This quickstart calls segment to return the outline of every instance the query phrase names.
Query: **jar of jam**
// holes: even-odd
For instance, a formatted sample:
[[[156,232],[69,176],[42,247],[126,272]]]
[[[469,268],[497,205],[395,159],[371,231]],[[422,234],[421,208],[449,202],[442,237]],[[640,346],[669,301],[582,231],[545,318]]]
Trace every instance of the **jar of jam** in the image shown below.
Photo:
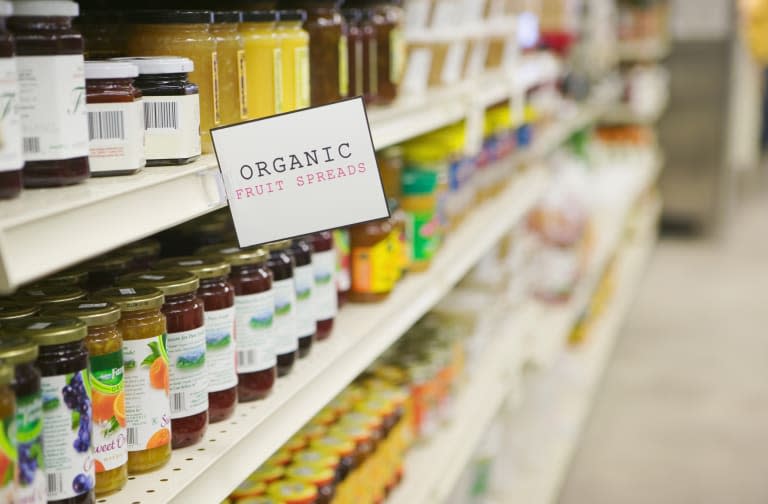
[[[284,480],[270,484],[267,491],[269,496],[280,500],[286,504],[317,504],[318,493],[315,486],[296,479],[282,479]]]
[[[86,179],[90,174],[88,156],[88,126],[85,102],[85,85],[82,35],[72,28],[72,19],[79,14],[78,4],[70,1],[56,0],[45,2],[14,1],[14,15],[8,21],[8,26],[15,38],[19,81],[19,111],[21,118],[25,164],[23,171],[24,185],[28,187],[44,187],[70,185]]]
[[[204,320],[204,302],[196,295],[200,280],[193,274],[185,272],[160,270],[147,273],[133,273],[120,278],[117,284],[123,287],[153,287],[161,291],[166,297],[162,309],[167,321],[166,348],[169,364],[171,431],[172,448],[179,448],[192,445],[202,440],[208,424],[208,378],[205,366],[206,352],[206,338]]]
[[[287,375],[291,372],[296,358],[298,347],[298,342],[296,306],[297,302],[294,281],[295,260],[290,253],[291,240],[284,240],[270,243],[265,246],[269,252],[268,266],[273,276],[273,283],[275,314],[273,324],[276,345],[275,350],[277,357],[277,372],[279,377]]]
[[[143,110],[140,91],[132,85],[138,74],[138,68],[129,62],[96,61],[88,61],[85,65],[86,89],[86,108],[88,112],[89,158],[91,175],[126,175],[135,173],[145,166],[144,149],[144,131],[142,121]]]
[[[16,410],[15,397],[11,384],[14,376],[14,372],[13,368],[10,364],[3,362],[0,365],[0,428],[2,428],[2,437],[3,443],[0,443],[0,467],[4,467],[6,471],[0,481],[0,496],[4,496],[8,503],[14,491],[14,468],[17,458],[17,451],[11,440],[6,437],[6,433],[13,432],[15,423]]]
[[[14,375],[13,388],[15,393],[16,405],[15,435],[11,440],[17,452],[18,475],[14,492],[15,501],[37,504],[46,502],[47,496],[46,482],[43,466],[39,464],[38,454],[42,453],[41,432],[42,413],[41,374],[35,363],[38,356],[38,348],[36,344],[20,335],[0,330],[0,360],[14,366]]]
[[[241,21],[241,13],[237,11],[214,11],[213,16],[213,23],[210,27],[210,31],[216,42],[216,49],[218,57],[218,73],[221,125],[233,124],[247,119],[247,91],[245,69],[245,52],[243,40],[238,30],[238,25]]]
[[[0,327],[5,322],[12,320],[20,319],[30,317],[36,315],[40,309],[36,305],[9,298],[0,298]]]
[[[304,238],[294,239],[289,250],[294,260],[294,281],[296,296],[296,332],[298,336],[298,356],[303,359],[310,353],[317,330],[317,325],[314,303],[314,271],[312,261],[313,256],[311,242]]]
[[[336,280],[338,304],[340,307],[347,301],[348,295],[351,288],[351,276],[350,237],[348,228],[339,228],[332,231],[334,246],[336,253]]]
[[[22,132],[20,120],[17,109],[19,90],[15,54],[15,44],[13,36],[6,30],[6,20],[12,13],[12,3],[3,0],[0,4],[0,94],[11,101],[4,115],[0,120],[0,128],[3,133],[3,141],[0,145],[0,199],[12,198],[18,195],[22,188],[22,169],[24,165],[24,159],[22,149]]]
[[[88,271],[88,278],[86,286],[87,290],[92,291],[98,290],[114,286],[119,277],[129,272],[131,261],[131,256],[120,254],[118,255],[108,255],[97,258],[82,265],[82,267]]]
[[[88,272],[80,267],[76,267],[74,268],[62,271],[44,278],[37,282],[36,285],[47,286],[71,286],[78,287],[85,289],[87,285],[88,276]]]
[[[286,471],[286,477],[292,479],[306,483],[314,486],[317,491],[316,504],[330,504],[333,499],[335,488],[335,473],[333,469],[316,465],[306,464],[295,464]]]
[[[125,409],[125,420],[127,428],[128,472],[134,474],[150,471],[161,467],[170,459],[171,453],[169,368],[165,337],[167,320],[161,311],[165,297],[158,289],[145,287],[104,289],[93,294],[94,300],[103,300],[116,304],[122,310],[119,325],[123,338]]]
[[[91,388],[93,435],[93,444],[97,449],[95,455],[96,480],[95,493],[99,496],[119,490],[127,483],[128,447],[123,441],[127,439],[125,406],[123,354],[122,350],[123,342],[121,333],[118,327],[121,313],[117,305],[104,301],[77,301],[52,305],[45,312],[66,317],[78,318],[88,326],[88,334],[84,342],[88,351],[89,377]]]
[[[187,256],[158,261],[155,266],[160,269],[187,271],[198,277],[201,283],[196,295],[203,300],[205,311],[206,354],[205,363],[208,377],[208,387],[209,419],[211,423],[224,420],[233,415],[238,399],[237,395],[238,377],[234,364],[236,360],[235,335],[235,289],[228,279],[230,265],[222,259]]]
[[[387,298],[393,287],[391,273],[391,243],[390,239],[392,228],[388,218],[356,225],[350,228],[352,285],[349,296],[352,301],[359,302],[374,302],[381,301]]]
[[[161,245],[159,241],[153,238],[149,238],[125,246],[118,249],[116,253],[122,256],[128,256],[131,260],[128,267],[130,272],[145,270],[149,268],[152,262],[156,260],[160,256],[161,250]]]
[[[281,62],[280,66],[282,73],[281,81],[282,87],[282,108],[279,112],[285,112],[310,107],[309,39],[309,34],[301,28],[306,18],[306,12],[302,10],[279,10],[278,15],[278,22],[276,26],[276,32],[278,36]]]
[[[338,303],[335,274],[337,259],[332,232],[324,231],[312,235],[311,239],[313,248],[312,263],[314,278],[314,290],[313,290],[315,318],[317,322],[317,329],[316,338],[321,341],[327,339],[330,335],[333,327],[333,323],[338,311]]]
[[[395,100],[405,63],[405,44],[402,30],[404,17],[402,7],[392,2],[382,4],[371,9],[371,19],[375,25],[376,41],[376,50],[377,56],[375,60],[377,68],[376,104],[388,104]]]
[[[92,404],[89,391],[90,385],[87,375],[88,357],[84,341],[87,334],[87,325],[79,319],[47,316],[32,318],[10,324],[7,329],[38,344],[39,352],[36,364],[41,373],[42,409],[42,422],[43,456],[47,485],[47,502],[59,504],[82,504],[94,502],[95,467],[93,456]]]
[[[365,69],[365,64],[368,60],[368,56],[364,53],[365,45],[362,22],[362,10],[357,8],[346,8],[341,11],[347,27],[347,55],[348,65],[346,78],[348,82],[349,92],[350,96],[364,96],[364,92],[363,88]]]
[[[355,452],[356,448],[355,443],[349,439],[340,437],[336,435],[330,434],[313,441],[310,445],[310,447],[319,451],[333,454],[339,457],[339,465],[338,463],[336,482],[340,483],[344,481],[356,466],[356,456]]]
[[[17,299],[22,302],[41,306],[45,305],[79,300],[85,298],[86,292],[78,287],[62,285],[58,286],[38,285],[22,291],[17,295]]]
[[[174,55],[191,59],[194,63],[194,69],[189,72],[189,79],[199,86],[200,112],[200,131],[203,153],[213,153],[211,138],[209,133],[210,129],[221,123],[218,74],[217,70],[218,60],[215,40],[209,29],[212,19],[212,11],[158,10],[133,11],[125,16],[128,23],[133,24],[128,44],[128,54],[134,56],[157,56]]]
[[[282,84],[280,79],[282,75],[281,62],[279,55],[279,41],[276,31],[278,16],[276,11],[247,11],[242,13],[242,22],[240,26],[240,31],[245,45],[246,79],[249,88],[247,92],[247,105],[248,119],[256,119],[274,115],[282,110]]]
[[[268,252],[261,248],[241,249],[231,245],[213,245],[198,249],[198,255],[214,255],[227,261],[231,267],[230,279],[235,291],[235,325],[237,357],[238,387],[238,396],[241,403],[266,398],[273,388],[276,376],[276,344],[273,326],[275,307],[272,274],[267,265]]]

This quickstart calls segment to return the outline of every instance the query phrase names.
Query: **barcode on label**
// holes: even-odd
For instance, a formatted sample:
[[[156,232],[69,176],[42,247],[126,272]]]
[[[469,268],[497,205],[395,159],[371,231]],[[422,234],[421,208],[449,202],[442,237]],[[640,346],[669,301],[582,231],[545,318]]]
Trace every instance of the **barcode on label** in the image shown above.
[[[179,129],[179,113],[177,103],[172,101],[162,101],[158,102],[144,102],[144,123],[146,129]]]
[[[61,473],[51,473],[47,475],[47,492],[49,497],[57,495],[63,491],[63,479]]]
[[[238,367],[245,366],[249,366],[254,364],[256,359],[256,352],[253,350],[249,350],[245,351],[237,351],[237,363]]]
[[[179,393],[175,393],[171,394],[171,412],[173,413],[182,412],[186,410],[186,406],[185,393],[181,392]]]
[[[93,111],[88,113],[88,122],[89,140],[98,140],[125,139],[125,133],[123,111]]]
[[[40,148],[40,137],[23,137],[23,153],[40,153],[41,149]]]
[[[138,428],[134,427],[127,427],[127,441],[129,446],[133,447],[139,445],[138,432]]]

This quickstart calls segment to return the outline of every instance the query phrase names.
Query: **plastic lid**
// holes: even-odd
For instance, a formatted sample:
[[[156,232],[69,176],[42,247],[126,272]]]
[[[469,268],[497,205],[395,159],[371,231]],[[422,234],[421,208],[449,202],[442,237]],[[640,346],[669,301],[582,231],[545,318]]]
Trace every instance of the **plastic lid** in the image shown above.
[[[111,61],[129,62],[137,66],[140,75],[175,74],[178,73],[191,73],[194,69],[194,64],[192,60],[188,58],[169,56],[160,56],[156,57],[142,57],[116,58]]]
[[[309,464],[295,464],[286,471],[286,477],[315,485],[323,485],[334,480],[335,475],[335,471],[329,467],[325,467]]]
[[[208,24],[212,23],[213,13],[207,10],[140,10],[138,11],[126,12],[125,17],[127,21],[137,24]]]
[[[87,327],[84,321],[74,318],[59,317],[49,316],[40,316],[27,319],[9,322],[4,325],[4,332],[13,333],[28,339],[40,346],[64,344],[78,341],[84,339],[87,334]]]
[[[258,264],[266,261],[268,257],[268,253],[266,249],[257,247],[242,249],[233,244],[230,245],[216,244],[214,245],[208,245],[200,248],[195,252],[200,255],[205,255],[216,256],[226,261],[232,266],[238,266]]]
[[[6,362],[0,362],[0,385],[6,385],[11,384],[14,378],[14,370],[13,366]]]
[[[219,24],[228,23],[237,23],[241,22],[242,17],[242,13],[239,11],[215,11],[213,14],[213,23]]]
[[[263,482],[250,479],[246,479],[237,487],[231,492],[230,497],[237,499],[239,504],[241,498],[242,499],[248,497],[255,497],[262,496],[266,491],[266,484]]]
[[[287,504],[308,504],[314,501],[317,496],[317,490],[315,486],[296,479],[283,479],[285,480],[270,484],[268,488],[268,494],[273,497],[283,500]]]
[[[169,271],[159,270],[157,271],[130,274],[120,277],[117,282],[119,286],[132,287],[153,287],[161,291],[166,297],[176,295],[195,292],[199,287],[199,280],[194,274],[182,271]]]
[[[242,12],[242,22],[273,22],[278,20],[278,12],[273,10],[267,11],[246,11]]]
[[[53,315],[77,318],[85,322],[88,327],[108,325],[117,323],[120,319],[121,312],[119,307],[115,304],[105,301],[74,301],[76,302],[59,303],[51,305],[44,310],[45,315]]]
[[[160,308],[164,302],[164,295],[160,290],[150,287],[124,287],[122,288],[111,288],[98,291],[91,296],[95,299],[108,301],[120,307],[121,311],[128,312],[155,309]]]
[[[0,17],[7,17],[12,15],[13,13],[13,6],[11,2],[7,1],[0,1]]]
[[[39,309],[37,306],[12,299],[0,299],[0,321],[5,321],[29,317],[33,316],[38,313]]]
[[[257,468],[248,478],[250,481],[263,482],[267,484],[278,480],[283,477],[285,470],[282,465],[275,465],[270,463],[266,463]]]
[[[86,292],[78,287],[74,286],[56,286],[40,285],[42,286],[33,287],[23,291],[20,296],[22,300],[41,305],[45,304],[65,302],[70,301],[74,301],[85,298]]]
[[[304,465],[310,465],[327,468],[334,469],[338,466],[340,461],[338,455],[330,451],[321,449],[307,449],[296,454],[294,458],[294,463]]]
[[[134,64],[128,62],[106,61],[85,61],[85,79],[111,79],[134,78],[138,76],[138,67]]]
[[[55,286],[78,286],[84,283],[87,278],[87,271],[77,268],[79,269],[74,269],[66,270],[40,280],[36,285]]]
[[[38,346],[29,339],[14,333],[0,330],[0,359],[9,363],[15,365],[33,362],[37,359],[38,353]]]
[[[18,16],[62,17],[75,17],[79,15],[79,6],[76,2],[60,0],[27,0],[13,2],[13,15]]]
[[[306,21],[307,15],[306,11],[299,9],[288,9],[284,10],[278,10],[278,21],[298,21],[302,22]]]
[[[169,258],[159,261],[153,265],[153,268],[177,271],[186,271],[194,274],[200,279],[206,279],[224,277],[228,275],[231,269],[229,263],[222,258],[201,257],[191,256]]]

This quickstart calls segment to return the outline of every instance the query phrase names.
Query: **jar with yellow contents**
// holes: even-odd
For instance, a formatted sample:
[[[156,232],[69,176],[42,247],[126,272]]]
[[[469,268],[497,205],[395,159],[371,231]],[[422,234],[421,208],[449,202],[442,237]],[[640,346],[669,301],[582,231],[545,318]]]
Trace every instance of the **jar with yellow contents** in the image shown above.
[[[266,117],[282,111],[282,63],[280,41],[276,31],[278,16],[277,11],[244,11],[242,15],[242,22],[240,26],[240,33],[244,42],[245,54],[245,67],[248,119],[256,119]]]
[[[309,35],[302,27],[306,19],[306,12],[302,10],[279,10],[278,15],[278,21],[276,27],[277,35],[279,39],[282,77],[282,109],[278,112],[285,112],[310,107]]]
[[[245,69],[245,54],[244,43],[239,31],[239,25],[243,15],[238,11],[214,11],[213,16],[213,23],[210,28],[211,34],[215,38],[218,64],[219,100],[221,120],[222,125],[234,124],[247,118],[247,107]]]

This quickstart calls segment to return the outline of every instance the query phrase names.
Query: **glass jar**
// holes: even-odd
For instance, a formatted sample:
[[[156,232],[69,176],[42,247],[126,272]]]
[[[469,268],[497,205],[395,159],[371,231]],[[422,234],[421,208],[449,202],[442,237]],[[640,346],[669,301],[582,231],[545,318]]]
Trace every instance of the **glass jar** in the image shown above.
[[[159,270],[147,273],[135,273],[119,278],[118,285],[126,287],[153,287],[161,291],[165,297],[162,311],[166,318],[166,348],[169,364],[169,377],[171,412],[171,440],[173,449],[189,446],[201,441],[208,425],[208,379],[205,367],[206,349],[206,338],[204,320],[204,303],[197,295],[199,280],[194,274],[184,272]]]
[[[284,479],[280,481],[270,484],[267,490],[269,496],[280,500],[286,504],[317,504],[317,500],[318,492],[314,485],[308,484],[302,481],[293,479]]]
[[[119,255],[130,257],[129,271],[132,272],[148,269],[153,261],[157,260],[161,252],[161,245],[159,241],[153,238],[149,238],[122,247],[115,252]]]
[[[80,300],[85,298],[86,292],[78,287],[62,285],[58,286],[38,285],[22,291],[17,295],[17,299],[22,302],[40,306],[57,303]]]
[[[333,499],[335,488],[335,473],[333,469],[316,465],[304,464],[295,464],[286,471],[287,478],[303,482],[314,486],[317,492],[317,496],[315,502],[317,504],[330,504]]]
[[[191,59],[194,63],[194,68],[189,73],[189,79],[199,86],[200,112],[200,133],[203,153],[213,153],[211,138],[209,133],[210,129],[221,123],[221,114],[219,102],[218,61],[216,42],[209,29],[212,19],[212,11],[146,10],[126,14],[127,22],[132,24],[128,45],[128,54],[134,56],[157,56],[174,55]]]
[[[362,17],[362,13],[361,9],[355,8],[346,8],[341,11],[347,27],[347,60],[348,62],[346,78],[348,82],[349,92],[350,96],[364,96],[363,86],[365,69],[363,60],[364,54],[364,42],[363,31],[361,23]]]
[[[336,268],[336,279],[338,306],[342,306],[347,300],[351,284],[351,273],[350,264],[351,260],[350,239],[349,230],[346,228],[339,228],[332,231],[337,263]]]
[[[273,330],[274,310],[274,293],[272,289],[272,274],[267,265],[268,252],[261,248],[240,249],[234,246],[211,245],[198,249],[198,255],[215,255],[227,261],[231,267],[230,279],[235,291],[235,326],[237,354],[238,392],[239,402],[246,402],[266,398],[270,393],[276,380],[276,368],[275,339]]]
[[[303,237],[292,241],[289,251],[294,261],[294,282],[296,298],[296,333],[298,337],[298,358],[303,358],[309,355],[313,344],[317,329],[314,301],[314,273],[312,261],[312,248],[309,241]]]
[[[349,294],[350,300],[357,302],[378,302],[387,298],[393,287],[391,276],[391,266],[390,235],[393,230],[388,218],[356,225],[350,228],[352,286]]]
[[[375,60],[377,68],[376,103],[382,105],[391,103],[396,98],[405,60],[405,47],[402,29],[403,25],[403,9],[392,2],[373,7],[370,11],[371,20],[375,25],[377,56]]]
[[[37,455],[42,452],[41,432],[42,412],[41,374],[35,363],[38,356],[38,348],[36,344],[17,334],[0,330],[0,360],[14,366],[14,378],[13,385],[16,402],[15,436],[11,440],[17,452],[18,476],[14,493],[15,501],[36,504],[46,503],[47,495],[46,480],[43,467]]]
[[[95,471],[93,457],[90,385],[87,376],[88,357],[84,341],[87,334],[87,325],[78,319],[46,316],[27,319],[9,324],[7,329],[29,339],[38,345],[39,352],[36,364],[41,373],[42,407],[42,422],[43,456],[47,485],[47,502],[59,504],[82,504],[94,502]]]
[[[166,319],[161,311],[164,301],[163,293],[154,288],[139,287],[135,288],[113,288],[93,293],[93,299],[106,301],[116,304],[122,310],[119,325],[123,338],[125,413],[128,436],[128,471],[130,475],[158,469],[170,460],[171,454],[169,375],[168,356],[165,343]]]
[[[30,317],[36,315],[40,309],[33,304],[27,303],[9,298],[0,298],[0,325],[5,322],[18,319]]]
[[[85,86],[82,36],[72,26],[72,19],[78,15],[79,9],[76,2],[57,0],[48,2],[14,1],[14,16],[8,19],[8,26],[15,38],[19,81],[19,111],[21,118],[25,164],[23,171],[24,184],[27,188],[71,185],[86,179],[90,174],[88,158],[88,128],[85,101]]]
[[[242,17],[240,11],[215,11],[213,15],[213,23],[209,29],[216,42],[216,49],[218,57],[218,70],[219,96],[222,125],[229,125],[247,119],[247,90],[245,70],[245,46],[238,29]]]
[[[8,501],[14,493],[16,468],[17,452],[12,440],[7,438],[6,434],[14,431],[16,412],[16,404],[14,392],[11,386],[14,375],[14,369],[9,363],[1,362],[0,367],[0,426],[2,430],[0,448],[0,466],[3,470],[0,480],[0,494]]]
[[[139,76],[133,83],[142,93],[143,113],[145,133],[145,157],[147,166],[178,165],[189,163],[198,158],[201,153],[200,120],[200,97],[198,85],[189,81],[189,75],[195,68],[191,59],[175,57],[124,58],[139,68]]]
[[[317,328],[316,339],[322,341],[330,337],[333,327],[334,320],[338,312],[338,302],[335,273],[337,261],[337,257],[332,233],[328,231],[312,234],[311,239],[314,251],[312,255],[312,262],[314,278],[314,288],[313,292],[315,317],[317,322]]]
[[[282,74],[281,80],[282,88],[281,108],[280,112],[286,112],[309,107],[310,103],[309,39],[309,34],[301,28],[306,19],[306,12],[302,10],[279,10],[278,15],[278,21],[276,27],[281,61],[280,66]]]
[[[274,309],[275,314],[273,324],[276,345],[275,350],[277,357],[277,372],[279,378],[290,373],[295,363],[298,347],[298,339],[296,313],[296,293],[294,283],[294,275],[295,261],[289,250],[291,246],[291,240],[284,240],[266,244],[266,248],[269,252],[268,266],[273,275]]]
[[[402,210],[406,213],[408,222],[406,227],[411,230],[411,255],[409,267],[410,271],[420,272],[428,269],[440,243],[440,224],[438,210],[438,186],[439,176],[437,171],[424,169],[405,168],[402,177],[402,195],[400,201]]]
[[[88,334],[85,340],[85,344],[88,351],[89,375],[91,390],[93,433],[92,439],[95,449],[96,495],[101,496],[121,489],[127,483],[127,467],[128,455],[125,407],[123,352],[123,340],[118,325],[121,312],[118,306],[109,302],[77,301],[53,305],[45,311],[51,314],[79,319],[88,325]]]
[[[124,62],[89,61],[85,65],[86,89],[86,108],[88,113],[89,161],[92,175],[124,175],[136,173],[145,166],[144,149],[144,131],[142,119],[143,109],[140,91],[132,85],[138,74],[138,69],[134,64]]]
[[[329,434],[319,439],[313,441],[310,445],[310,447],[319,451],[333,454],[339,457],[339,461],[336,478],[337,484],[343,482],[354,468],[356,463],[355,448],[355,443],[348,439]]]
[[[6,99],[10,98],[11,102],[2,118],[0,118],[0,128],[3,133],[3,141],[0,145],[0,199],[7,199],[15,197],[22,191],[22,169],[24,165],[24,160],[22,148],[22,128],[17,109],[18,105],[19,89],[15,55],[15,42],[13,37],[6,28],[6,18],[12,14],[12,3],[3,0],[0,4],[0,92]]]
[[[247,105],[248,119],[256,119],[274,115],[282,110],[282,86],[280,80],[282,75],[281,62],[279,55],[279,39],[276,33],[277,11],[247,11],[242,13],[242,22],[240,26],[240,32],[244,41],[245,51],[246,82],[248,83],[247,98]]]
[[[87,290],[94,291],[114,286],[118,278],[129,271],[131,260],[131,256],[121,254],[103,256],[83,264],[82,267],[88,271],[88,278],[86,286]]]
[[[161,260],[155,264],[155,268],[190,272],[199,278],[200,285],[196,295],[203,300],[205,312],[206,354],[205,363],[208,379],[209,422],[213,423],[224,420],[232,416],[238,401],[238,377],[235,365],[236,359],[235,336],[235,290],[233,284],[229,282],[230,265],[222,259],[188,256]]]

